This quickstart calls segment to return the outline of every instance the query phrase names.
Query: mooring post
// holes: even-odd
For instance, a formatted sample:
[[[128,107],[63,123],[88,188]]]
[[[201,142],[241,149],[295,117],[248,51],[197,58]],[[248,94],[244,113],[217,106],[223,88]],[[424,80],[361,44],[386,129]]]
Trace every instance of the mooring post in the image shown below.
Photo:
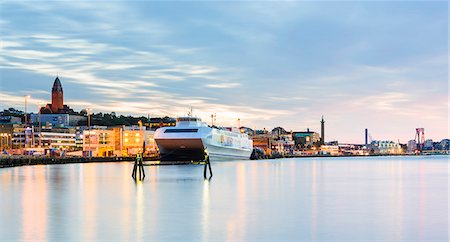
[[[136,176],[137,164],[137,159],[136,159],[134,164],[132,174],[132,178],[136,180]]]
[[[143,180],[145,177],[145,173],[143,165],[143,159],[142,154],[137,154],[136,160],[134,164],[132,175],[133,179]]]
[[[140,173],[140,177],[142,181],[145,177],[145,174],[143,162],[143,153],[141,156],[140,162],[139,160],[140,165],[139,163]],[[142,179],[141,177],[142,175]]]
[[[207,172],[207,165],[209,168],[209,172],[210,174],[209,179],[211,179],[213,175],[212,172],[212,170],[209,157],[207,154],[205,158],[204,171],[204,179],[208,179],[206,174]]]
[[[210,178],[211,179],[213,175],[211,166],[210,161],[208,156],[208,164],[210,175],[209,179]]]
[[[138,177],[139,180],[143,180],[145,177],[145,172],[143,164],[143,157],[145,150],[145,142],[143,142],[143,149],[142,153],[139,153],[137,154],[133,169],[132,176],[134,180],[136,180],[138,175]],[[138,173],[140,174],[137,174]]]

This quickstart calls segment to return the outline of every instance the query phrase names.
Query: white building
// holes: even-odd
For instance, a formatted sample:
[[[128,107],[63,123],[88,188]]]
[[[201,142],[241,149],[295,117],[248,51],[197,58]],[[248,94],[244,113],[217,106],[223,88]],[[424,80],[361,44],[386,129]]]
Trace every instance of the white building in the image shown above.
[[[375,148],[375,151],[381,154],[400,154],[403,152],[400,144],[393,141],[373,141],[371,145]]]
[[[41,132],[39,133],[35,133],[35,145],[43,147],[53,148],[65,150],[72,150],[76,149],[76,142],[75,133],[71,132],[70,133],[52,132]]]
[[[295,141],[292,139],[292,135],[290,134],[283,134],[279,135],[277,140],[273,140],[271,144],[272,145],[272,149],[275,150],[280,153],[291,153],[293,150],[295,145]]]

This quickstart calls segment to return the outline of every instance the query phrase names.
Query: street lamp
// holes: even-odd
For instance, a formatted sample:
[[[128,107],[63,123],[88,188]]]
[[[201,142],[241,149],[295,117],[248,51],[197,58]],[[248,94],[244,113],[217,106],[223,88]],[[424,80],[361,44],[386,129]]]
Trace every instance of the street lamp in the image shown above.
[[[39,131],[38,138],[38,146],[40,149],[41,145],[41,109],[43,105],[43,104],[39,102],[37,105],[38,107],[38,133]]]
[[[24,95],[25,103],[25,117],[24,122],[26,126],[28,122],[27,117],[27,101],[29,97],[30,99],[30,95]]]
[[[216,118],[216,114],[214,113],[215,114],[211,114],[211,126],[214,126],[214,122]]]
[[[88,142],[89,140],[88,147],[89,157],[91,157],[91,136],[90,121],[91,108],[87,108],[86,110],[88,115],[88,130],[89,138]]]
[[[27,101],[29,97],[30,99],[30,95],[24,95],[25,105],[25,113],[24,122],[25,126],[24,133],[24,148],[28,147],[27,146],[26,139],[26,128],[28,123],[27,116]]]
[[[7,149],[12,149],[12,134],[7,134]],[[9,143],[8,141],[9,139]]]

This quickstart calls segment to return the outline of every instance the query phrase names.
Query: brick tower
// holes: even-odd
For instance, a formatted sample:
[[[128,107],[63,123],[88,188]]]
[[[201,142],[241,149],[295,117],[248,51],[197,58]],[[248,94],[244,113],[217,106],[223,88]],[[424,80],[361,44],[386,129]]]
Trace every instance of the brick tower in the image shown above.
[[[59,110],[61,110],[64,108],[63,101],[63,91],[61,83],[58,77],[56,77],[52,89],[52,100],[51,109],[53,113],[59,113]]]

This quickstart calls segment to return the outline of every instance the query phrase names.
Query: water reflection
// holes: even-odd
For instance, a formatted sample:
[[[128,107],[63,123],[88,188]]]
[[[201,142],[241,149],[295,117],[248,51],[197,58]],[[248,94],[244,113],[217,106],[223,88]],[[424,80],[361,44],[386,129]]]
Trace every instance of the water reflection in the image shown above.
[[[205,179],[203,183],[202,204],[202,211],[203,209],[202,216],[202,222],[201,220],[202,228],[202,241],[210,241],[209,237],[210,237],[209,233],[210,229],[209,225],[210,223],[210,179]]]
[[[47,213],[48,215],[47,206],[48,201],[47,198],[47,191],[46,184],[47,180],[45,174],[45,166],[39,166],[34,169],[29,167],[25,168],[21,189],[22,191],[22,202],[21,200],[22,208],[22,240],[25,241],[35,240],[36,238],[40,238],[40,240],[46,241],[47,225]]]
[[[136,217],[136,235],[138,240],[142,240],[143,237],[144,225],[144,186],[142,181],[136,181],[136,203],[135,207]]]
[[[203,180],[203,166],[174,166],[146,167],[146,180],[135,183],[131,178],[132,163],[106,163],[19,167],[0,170],[0,241],[28,240],[55,241],[67,240],[82,241],[114,240],[119,241],[210,241],[214,240],[271,241],[287,240],[324,241],[347,240],[414,241],[448,240],[448,222],[448,176],[447,161],[445,157],[426,157],[419,159],[412,157],[379,158],[295,159],[213,163],[214,177],[210,180]]]
[[[237,209],[229,215],[226,227],[227,235],[225,239],[229,241],[242,239],[244,237],[246,220],[246,212],[247,214],[246,205],[246,185],[246,168],[247,164],[243,163],[237,163],[236,166],[236,177],[235,184],[239,184],[235,187],[236,191],[236,197],[234,201],[228,201],[230,202],[234,202]]]
[[[84,179],[82,179],[79,185],[81,190],[78,197],[74,199],[78,199],[78,209],[83,215],[83,240],[93,240],[97,239],[96,235],[96,231],[98,228],[96,224],[97,214],[98,208],[97,195],[99,191],[97,191],[98,182],[97,177],[97,170],[96,166],[90,164],[88,165],[84,165],[83,175]]]

